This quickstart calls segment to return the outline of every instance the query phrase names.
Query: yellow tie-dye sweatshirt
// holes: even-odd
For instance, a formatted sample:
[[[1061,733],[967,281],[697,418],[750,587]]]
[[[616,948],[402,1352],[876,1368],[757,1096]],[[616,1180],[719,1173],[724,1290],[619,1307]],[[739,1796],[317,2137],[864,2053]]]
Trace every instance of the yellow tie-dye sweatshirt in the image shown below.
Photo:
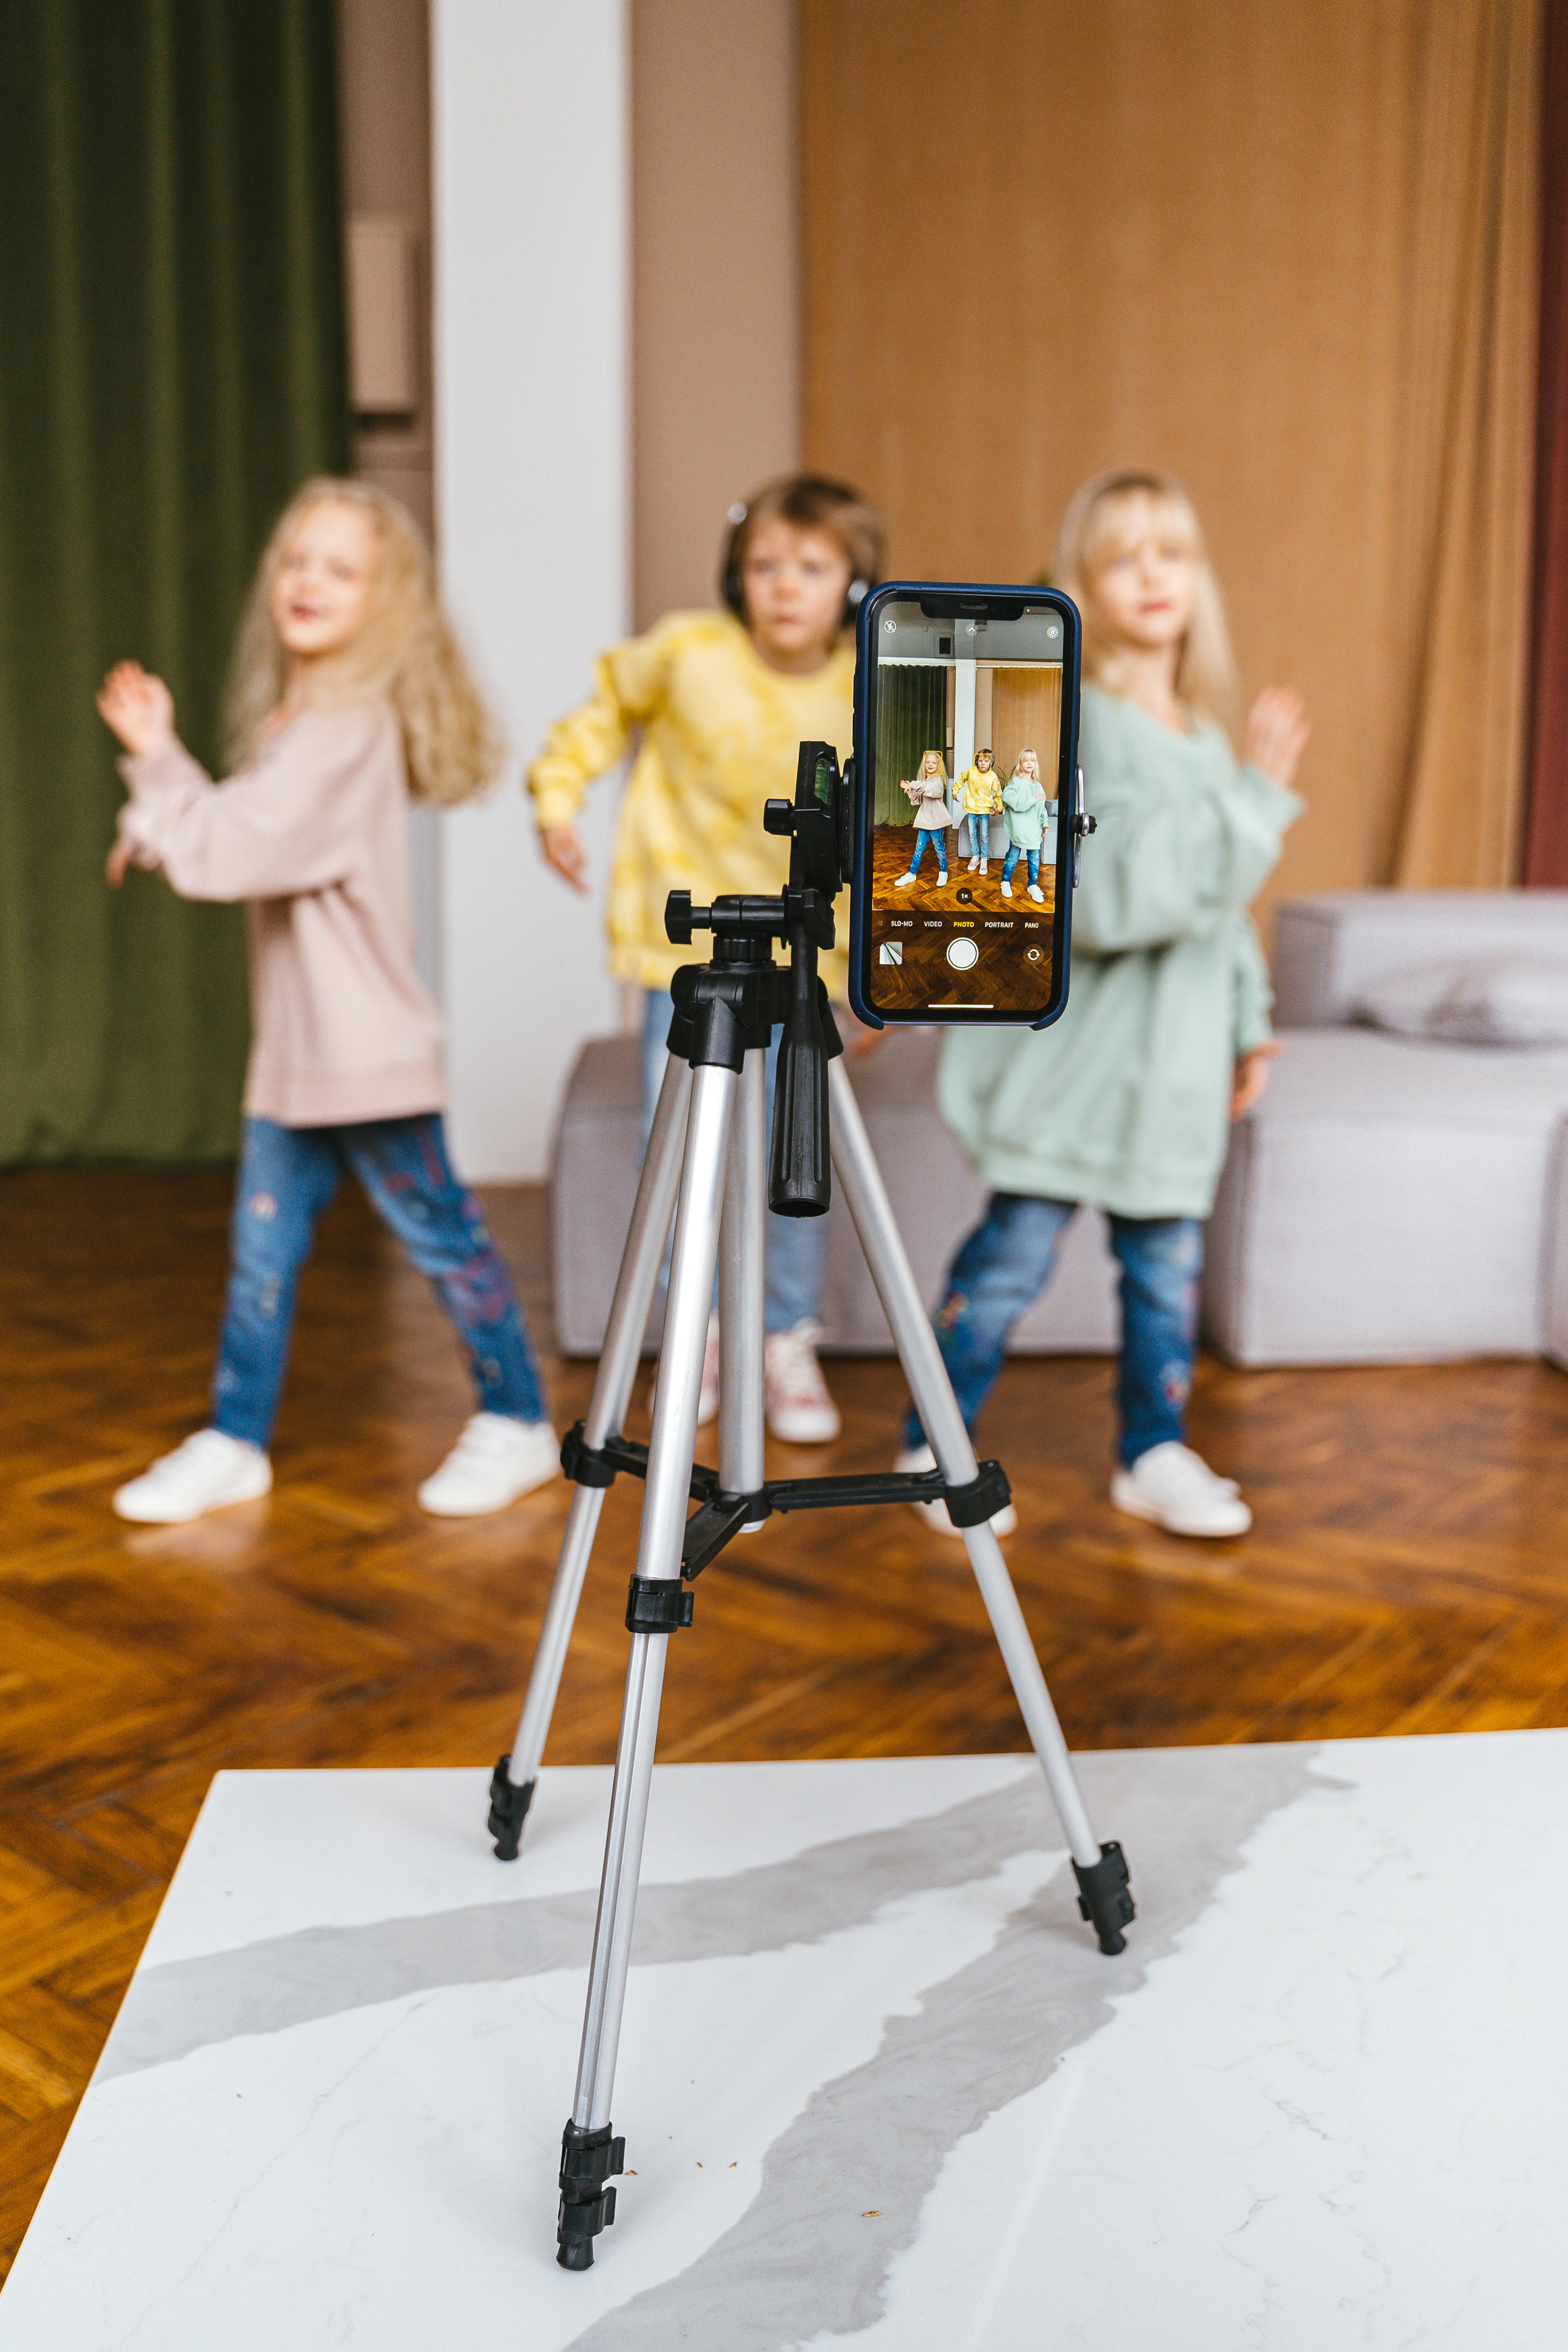
[[[707,959],[706,934],[687,950],[667,940],[663,917],[668,891],[687,887],[700,904],[725,893],[776,893],[788,877],[788,843],[763,832],[763,808],[769,796],[793,796],[799,741],[831,740],[843,759],[851,749],[854,660],[850,646],[838,647],[825,667],[805,677],[782,675],[762,662],[742,625],[725,613],[677,613],[600,658],[594,698],[554,726],[527,780],[541,828],[574,820],[590,781],[619,761],[636,732],[640,739],[620,808],[610,887],[607,922],[613,973],[648,988],[668,987],[678,965]],[[840,946],[821,960],[822,974],[835,998],[845,995],[848,900],[846,893],[835,908]]]

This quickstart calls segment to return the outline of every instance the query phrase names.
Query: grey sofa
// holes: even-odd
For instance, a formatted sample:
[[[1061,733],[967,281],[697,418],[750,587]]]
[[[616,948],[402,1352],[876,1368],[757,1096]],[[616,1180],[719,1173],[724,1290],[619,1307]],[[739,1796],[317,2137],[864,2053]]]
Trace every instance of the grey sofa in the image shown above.
[[[1238,1364],[1350,1363],[1546,1352],[1568,1367],[1568,1158],[1560,1133],[1568,1107],[1568,1050],[1454,1047],[1389,1035],[1349,1021],[1357,992],[1380,976],[1445,956],[1507,952],[1568,957],[1568,893],[1366,893],[1327,894],[1280,908],[1276,948],[1277,1016],[1286,1048],[1263,1102],[1237,1129],[1209,1230],[1204,1317],[1213,1344]],[[636,1184],[639,1149],[635,1042],[618,1037],[588,1044],[568,1087],[554,1157],[554,1276],[559,1342],[569,1354],[598,1350]],[[938,1036],[900,1032],[851,1072],[921,1286],[934,1302],[949,1256],[979,1213],[984,1192],[934,1109]],[[1117,1347],[1116,1276],[1098,1213],[1083,1211],[1070,1228],[1057,1281],[1020,1326],[1015,1345],[1031,1352],[1106,1352]],[[837,1204],[831,1214],[823,1316],[827,1350],[885,1353],[890,1345],[847,1217]]]
[[[1382,977],[1444,959],[1506,953],[1568,959],[1568,892],[1376,892],[1328,894],[1282,907],[1275,940],[1276,1015],[1285,1049],[1262,1104],[1237,1129],[1209,1229],[1204,1316],[1210,1339],[1231,1360],[1246,1365],[1397,1361],[1562,1351],[1568,1336],[1568,1265],[1562,1265],[1562,1124],[1568,1108],[1568,1049],[1458,1046],[1388,1034],[1350,1020],[1358,993]]]

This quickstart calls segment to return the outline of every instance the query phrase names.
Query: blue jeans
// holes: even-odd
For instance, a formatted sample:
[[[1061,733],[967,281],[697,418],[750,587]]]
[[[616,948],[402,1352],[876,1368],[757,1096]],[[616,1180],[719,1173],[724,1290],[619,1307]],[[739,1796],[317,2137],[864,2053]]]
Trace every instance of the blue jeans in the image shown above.
[[[486,1228],[479,1202],[458,1181],[447,1159],[440,1115],[429,1115],[330,1127],[292,1129],[266,1118],[246,1119],[231,1230],[231,1270],[212,1387],[212,1426],[265,1449],[268,1442],[287,1366],[300,1270],[310,1252],[316,1223],[349,1170],[420,1270],[430,1276],[470,1358],[479,1410],[533,1423],[546,1418],[538,1372],[509,1273]]]
[[[767,1232],[765,1328],[770,1334],[792,1329],[801,1321],[816,1318],[820,1300],[827,1222],[825,1217],[790,1218],[769,1213]],[[668,1035],[674,1007],[669,991],[646,991],[640,1066],[642,1126],[645,1146],[666,1068]],[[767,1113],[770,1135],[780,1031],[776,1027],[766,1058]]]
[[[946,879],[948,864],[945,828],[917,828],[911,857],[908,872],[913,875],[919,871],[927,845],[934,843],[942,878]]]
[[[965,837],[972,855],[984,858],[988,856],[991,833],[991,819],[989,814],[970,813],[963,820]]]
[[[1119,1453],[1127,1467],[1163,1441],[1183,1441],[1194,1360],[1203,1242],[1202,1223],[1192,1218],[1135,1219],[1113,1214],[1109,1219],[1112,1246],[1120,1262],[1122,1339],[1117,1392],[1122,1427]],[[1058,1200],[997,1192],[991,1196],[984,1219],[960,1247],[950,1270],[945,1296],[934,1319],[940,1348],[967,1426],[972,1426],[999,1372],[1012,1328],[1050,1280],[1062,1234],[1078,1204]],[[905,1441],[911,1448],[925,1443],[918,1417],[910,1412]]]
[[[1003,879],[1009,882],[1021,855],[1026,857],[1029,885],[1038,887],[1040,852],[1037,848],[1022,852],[1017,845],[1010,842],[1003,864]]]

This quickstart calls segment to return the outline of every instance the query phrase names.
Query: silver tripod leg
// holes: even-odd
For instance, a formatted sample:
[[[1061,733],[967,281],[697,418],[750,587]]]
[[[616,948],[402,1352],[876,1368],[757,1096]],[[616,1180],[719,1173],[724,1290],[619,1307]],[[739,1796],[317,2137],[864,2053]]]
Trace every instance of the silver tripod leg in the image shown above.
[[[584,1444],[595,1452],[623,1427],[674,1207],[691,1088],[690,1066],[676,1057],[668,1057],[584,1426]],[[490,1827],[500,1859],[514,1859],[546,1742],[605,1490],[580,1483],[575,1488],[530,1680],[511,1750],[498,1765],[491,1785]]]
[[[609,2137],[609,2116],[657,1736],[668,1632],[632,1632],[573,2117],[563,2137],[558,2259],[564,2268],[589,2267],[594,2236],[613,2215],[614,2191],[602,2185],[620,2167],[619,2145]],[[736,1075],[727,1068],[704,1065],[694,1075],[676,1224],[674,1253],[634,1587],[644,1581],[679,1590],[681,1559]]]
[[[977,1461],[913,1276],[842,1058],[830,1062],[831,1130],[834,1161],[920,1417],[942,1475],[952,1484],[967,1484],[977,1475]],[[963,1529],[965,1547],[1035,1751],[1044,1771],[1073,1860],[1086,1871],[1100,1867],[1102,1860],[1058,1717],[995,1535],[988,1524]]]
[[[729,1493],[750,1494],[762,1486],[764,1473],[764,1387],[763,1329],[765,1307],[767,1164],[766,1077],[763,1055],[749,1051],[740,1078],[734,1109],[720,1247],[721,1383],[719,1468],[721,1486]]]

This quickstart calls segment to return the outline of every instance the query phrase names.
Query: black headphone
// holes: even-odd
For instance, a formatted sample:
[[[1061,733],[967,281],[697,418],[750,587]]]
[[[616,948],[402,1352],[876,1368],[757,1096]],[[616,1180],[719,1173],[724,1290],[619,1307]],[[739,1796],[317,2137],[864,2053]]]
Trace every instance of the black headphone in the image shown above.
[[[728,510],[729,532],[722,553],[720,584],[722,603],[743,625],[749,623],[738,556],[742,532],[750,510],[744,501],[736,501]],[[851,581],[847,594],[841,626],[852,627],[859,606],[875,583],[858,576]],[[827,489],[849,501],[849,497],[841,485],[812,478],[812,486]]]

